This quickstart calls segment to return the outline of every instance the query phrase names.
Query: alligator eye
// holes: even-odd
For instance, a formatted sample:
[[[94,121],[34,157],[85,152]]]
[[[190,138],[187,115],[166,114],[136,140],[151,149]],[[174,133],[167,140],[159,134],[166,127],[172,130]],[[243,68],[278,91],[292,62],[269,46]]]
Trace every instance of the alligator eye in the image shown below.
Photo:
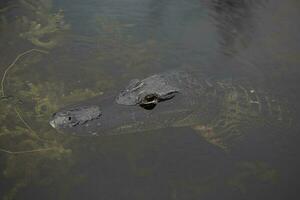
[[[68,117],[69,122],[72,118],[70,117]]]
[[[144,101],[147,102],[147,103],[156,101],[158,98],[157,96],[153,94],[150,94],[144,97]]]
[[[152,109],[157,105],[158,101],[158,96],[155,94],[148,94],[150,95],[146,95],[140,104],[140,106],[144,108],[145,109],[150,110]]]

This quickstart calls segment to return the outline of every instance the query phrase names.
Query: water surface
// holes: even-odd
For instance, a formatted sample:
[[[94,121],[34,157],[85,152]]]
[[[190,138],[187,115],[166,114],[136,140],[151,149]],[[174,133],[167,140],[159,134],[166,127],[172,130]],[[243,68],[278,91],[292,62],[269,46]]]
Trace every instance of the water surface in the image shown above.
[[[298,179],[300,163],[298,157],[299,128],[280,130],[254,130],[230,148],[229,152],[212,145],[190,128],[172,128],[111,137],[85,138],[63,135],[54,131],[48,124],[48,119],[57,109],[76,102],[123,88],[130,79],[146,77],[152,74],[175,69],[186,69],[200,71],[211,77],[223,79],[246,78],[258,87],[268,88],[271,93],[288,99],[291,110],[295,111],[294,121],[298,121],[299,99],[299,72],[300,56],[299,13],[300,3],[295,0],[282,1],[278,0],[244,0],[240,1],[228,0],[98,0],[74,1],[62,0],[16,1],[1,1],[0,56],[1,75],[19,54],[33,48],[49,52],[31,52],[19,59],[9,72],[4,82],[5,98],[1,98],[0,131],[0,148],[11,151],[9,153],[2,151],[0,155],[1,164],[0,195],[8,199],[153,199],[280,199],[297,198]],[[38,152],[14,154],[12,152],[51,148],[53,149]],[[39,29],[50,24],[58,13],[61,18],[46,30]],[[53,41],[53,45],[46,45],[46,41]],[[45,43],[37,43],[36,39]]]

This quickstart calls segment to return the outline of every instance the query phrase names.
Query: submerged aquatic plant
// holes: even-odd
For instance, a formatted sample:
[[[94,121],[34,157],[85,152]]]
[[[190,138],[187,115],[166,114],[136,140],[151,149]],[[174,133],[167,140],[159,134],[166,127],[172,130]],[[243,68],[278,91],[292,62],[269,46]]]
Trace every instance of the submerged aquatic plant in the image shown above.
[[[29,41],[36,46],[39,47],[50,49],[58,45],[61,40],[62,39],[60,34],[70,28],[70,25],[65,23],[63,13],[61,9],[59,12],[55,13],[42,13],[42,11],[38,12],[37,13],[37,19],[35,20],[30,20],[25,16],[22,17],[21,22],[23,26],[27,27],[26,31],[22,33],[20,33],[20,37],[21,37]],[[40,15],[45,15],[43,16],[38,16]]]

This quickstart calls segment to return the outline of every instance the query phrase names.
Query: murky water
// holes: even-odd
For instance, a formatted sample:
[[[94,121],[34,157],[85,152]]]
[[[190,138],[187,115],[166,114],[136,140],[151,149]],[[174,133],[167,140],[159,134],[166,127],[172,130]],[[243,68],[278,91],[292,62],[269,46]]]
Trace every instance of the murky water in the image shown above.
[[[88,0],[84,1],[52,0],[8,0],[0,2],[0,69],[2,74],[0,112],[0,196],[5,199],[170,199],[286,199],[297,198],[298,181],[300,162],[298,158],[299,128],[297,124],[299,107],[299,83],[300,45],[299,2],[295,0],[239,0],[172,0]],[[293,113],[293,128],[277,129],[254,129],[225,151],[207,141],[190,127],[164,129],[110,137],[75,137],[58,133],[49,126],[48,121],[51,115],[60,108],[99,95],[105,95],[124,87],[133,78],[140,78],[173,69],[185,69],[203,72],[209,77],[224,79],[246,78],[259,88],[265,88],[274,95],[284,97]]]

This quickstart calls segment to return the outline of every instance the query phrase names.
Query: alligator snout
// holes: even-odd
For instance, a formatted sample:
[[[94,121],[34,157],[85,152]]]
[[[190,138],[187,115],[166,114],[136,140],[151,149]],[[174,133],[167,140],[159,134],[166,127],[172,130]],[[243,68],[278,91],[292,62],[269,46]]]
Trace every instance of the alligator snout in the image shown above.
[[[102,114],[99,106],[95,106],[93,105],[91,106],[75,107],[58,112],[53,114],[52,118],[49,123],[52,127],[57,129],[64,128],[70,128],[87,123],[88,122],[97,119],[99,119]]]

